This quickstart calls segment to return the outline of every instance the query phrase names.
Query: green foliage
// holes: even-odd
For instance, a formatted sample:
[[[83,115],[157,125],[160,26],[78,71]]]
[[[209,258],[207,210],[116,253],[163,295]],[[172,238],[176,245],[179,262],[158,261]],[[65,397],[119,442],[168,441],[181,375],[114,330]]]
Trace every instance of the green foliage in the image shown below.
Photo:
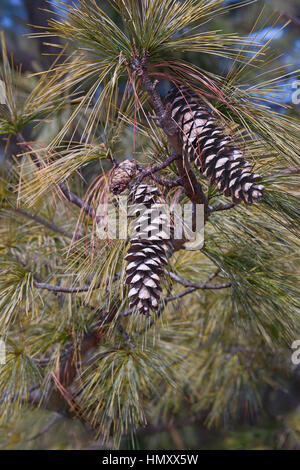
[[[259,45],[255,38],[220,32],[214,21],[234,7],[224,6],[222,0],[142,0],[115,0],[102,9],[96,1],[81,1],[80,6],[59,4],[64,16],[52,20],[45,36],[57,35],[66,42],[58,61],[39,77],[26,77],[9,65],[3,39],[2,79],[5,85],[6,106],[0,117],[0,133],[10,135],[10,144],[21,131],[37,137],[29,146],[19,141],[11,156],[7,149],[0,180],[0,335],[7,340],[7,363],[0,367],[0,395],[3,436],[11,425],[21,432],[15,443],[0,435],[4,447],[25,447],[20,414],[28,420],[32,404],[43,406],[91,425],[101,441],[110,446],[130,446],[133,433],[139,445],[148,446],[141,438],[147,424],[167,429],[188,418],[190,427],[199,421],[208,434],[217,432],[221,448],[255,447],[263,440],[265,446],[277,447],[283,434],[288,446],[299,446],[296,418],[288,414],[284,430],[277,424],[272,439],[266,438],[273,416],[264,416],[270,395],[294,382],[299,389],[299,372],[291,366],[289,347],[300,334],[299,259],[299,122],[289,107],[275,112],[270,103],[278,104],[288,81],[299,74],[280,66],[271,44]],[[199,93],[242,147],[249,160],[263,177],[266,194],[260,205],[211,212],[206,223],[204,248],[193,252],[182,249],[173,255],[168,269],[188,282],[204,284],[213,273],[212,285],[231,282],[230,289],[195,289],[186,296],[182,286],[170,278],[165,280],[160,314],[150,319],[129,311],[124,280],[127,240],[98,240],[96,229],[98,204],[118,203],[117,197],[108,199],[112,162],[129,157],[146,166],[163,162],[172,153],[168,139],[149,115],[151,105],[137,73],[129,64],[146,51],[150,76],[161,81],[187,84]],[[201,174],[197,175],[212,208],[229,202]],[[222,433],[225,425],[244,425],[250,422],[258,426],[236,436],[234,432],[226,439]],[[188,201],[178,188],[167,189],[162,186],[165,202]],[[159,173],[160,178],[177,179],[177,167],[174,163]],[[215,73],[197,60],[205,54],[215,62]],[[270,23],[268,15],[261,13],[254,27],[256,31]],[[183,437],[188,448],[193,440],[191,429],[184,424]],[[229,59],[223,75],[217,70],[217,57]],[[73,204],[64,187],[82,199]],[[156,449],[163,445],[153,438],[152,442]],[[87,215],[86,203],[92,212],[92,218]],[[166,439],[165,447],[175,445]]]
[[[32,275],[25,270],[19,263],[6,257],[2,257],[1,262],[0,288],[1,290],[0,301],[1,315],[1,326],[4,331],[17,313],[20,306],[25,306],[25,312],[27,315],[30,311],[34,311],[34,306],[32,292]]]
[[[22,79],[20,70],[15,70],[11,68],[8,58],[4,36],[3,32],[1,32],[1,38],[2,60],[3,65],[2,69],[3,91],[4,97],[7,105],[4,113],[0,113],[0,134],[16,134],[21,131],[30,124],[38,123],[47,116],[48,118],[53,113],[64,106],[66,99],[62,94],[61,86],[60,82],[61,74],[55,73],[51,69],[38,80],[30,93],[26,95],[22,92],[21,83]]]
[[[8,346],[6,354],[6,363],[1,366],[0,375],[2,390],[0,409],[1,409],[1,423],[5,423],[14,417],[13,415],[21,411],[22,405],[29,399],[29,390],[31,386],[35,385],[35,382],[40,380],[41,378],[38,368],[30,356],[26,353],[26,349],[23,346],[15,344],[11,339],[6,338],[6,342]]]
[[[165,363],[166,359],[162,360],[161,356],[152,350],[145,349],[131,352],[119,350],[104,353],[88,368],[84,372],[80,379],[82,391],[78,398],[80,407],[90,420],[92,424],[97,424],[108,439],[111,434],[117,443],[122,435],[134,432],[137,426],[144,426],[147,422],[144,406],[145,401],[153,396],[153,380],[163,379],[168,381],[168,375]],[[147,370],[147,374],[143,373]]]

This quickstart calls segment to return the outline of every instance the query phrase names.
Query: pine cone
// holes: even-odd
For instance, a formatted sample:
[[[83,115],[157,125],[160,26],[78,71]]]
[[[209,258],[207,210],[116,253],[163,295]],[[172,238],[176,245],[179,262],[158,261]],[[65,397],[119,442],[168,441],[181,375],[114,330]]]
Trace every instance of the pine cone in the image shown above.
[[[110,190],[115,194],[119,194],[126,189],[129,184],[136,173],[136,160],[125,160],[117,166],[114,170],[113,175],[110,186]]]
[[[265,187],[255,184],[263,178],[252,172],[252,165],[244,159],[243,153],[234,143],[232,137],[226,135],[224,129],[219,127],[215,118],[206,106],[202,104],[198,95],[184,86],[176,87],[174,86],[167,95],[166,101],[172,104],[172,117],[179,126],[184,155],[188,157],[212,183],[216,182],[219,192],[232,199],[234,203],[244,202],[249,205],[263,197]]]
[[[131,240],[131,244],[125,259],[128,263],[126,270],[127,277],[126,282],[130,287],[128,296],[130,308],[136,307],[141,313],[149,316],[151,310],[157,310],[161,293],[160,280],[163,274],[163,269],[172,253],[172,245],[170,240],[172,236],[172,229],[168,215],[158,210],[159,198],[160,193],[157,188],[145,184],[141,184],[131,190],[131,195],[133,204],[143,204],[145,211],[139,211],[137,206],[133,213],[137,216],[133,223],[134,234]],[[149,220],[151,220],[151,225],[148,224]]]

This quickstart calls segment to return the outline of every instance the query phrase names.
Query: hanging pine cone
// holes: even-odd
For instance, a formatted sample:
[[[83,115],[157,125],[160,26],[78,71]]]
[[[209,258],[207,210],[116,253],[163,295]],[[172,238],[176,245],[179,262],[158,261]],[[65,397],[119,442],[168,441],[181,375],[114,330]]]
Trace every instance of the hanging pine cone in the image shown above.
[[[161,293],[160,280],[163,274],[163,268],[168,263],[168,259],[172,252],[172,245],[170,240],[172,235],[172,230],[168,215],[157,208],[160,193],[157,188],[145,184],[141,184],[131,190],[131,198],[134,205],[139,204],[143,204],[144,210],[140,211],[137,206],[134,210],[135,219],[132,223],[134,233],[131,239],[131,244],[125,259],[128,263],[126,270],[126,283],[130,285],[129,294],[128,293],[130,309],[136,307],[141,314],[149,315],[151,310],[157,310]]]
[[[184,86],[177,87],[173,86],[167,96],[166,101],[172,104],[172,116],[179,128],[183,149],[183,154],[189,158],[200,170],[203,175],[210,178],[211,183],[216,183],[219,192],[232,199],[234,203],[244,202],[249,205],[263,198],[264,186],[255,184],[262,179],[262,176],[252,173],[252,165],[244,159],[243,153],[234,143],[232,138],[226,134],[223,128],[219,127],[215,118],[206,106],[202,104],[198,95]]]
[[[136,173],[136,160],[125,160],[117,166],[114,170],[113,175],[110,186],[110,190],[115,194],[119,194],[126,189],[129,184]]]

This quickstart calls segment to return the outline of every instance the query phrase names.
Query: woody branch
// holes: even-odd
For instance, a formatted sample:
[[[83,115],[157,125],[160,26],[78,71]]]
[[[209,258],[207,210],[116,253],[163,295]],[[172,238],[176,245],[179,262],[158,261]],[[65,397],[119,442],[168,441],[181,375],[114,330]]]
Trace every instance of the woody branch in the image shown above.
[[[194,204],[204,204],[206,210],[208,202],[201,185],[198,181],[188,162],[184,162],[182,156],[182,146],[179,138],[178,127],[176,123],[172,118],[171,113],[171,106],[168,105],[164,106],[160,97],[156,89],[158,83],[156,80],[153,84],[148,74],[147,63],[147,55],[145,52],[142,58],[134,57],[131,66],[132,68],[141,79],[146,90],[150,98],[153,107],[156,114],[155,119],[167,136],[173,152],[178,158],[176,159],[177,169],[186,193],[187,195]]]

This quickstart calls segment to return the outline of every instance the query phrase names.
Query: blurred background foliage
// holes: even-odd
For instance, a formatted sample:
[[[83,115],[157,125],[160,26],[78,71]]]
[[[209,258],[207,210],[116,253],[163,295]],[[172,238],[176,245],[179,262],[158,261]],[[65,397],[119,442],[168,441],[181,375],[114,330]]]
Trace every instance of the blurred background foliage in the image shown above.
[[[175,255],[173,263],[177,273],[193,282],[204,281],[217,266],[221,270],[220,281],[231,279],[237,284],[231,293],[197,292],[186,303],[179,301],[168,307],[166,317],[144,336],[140,334],[144,327],[141,319],[129,318],[126,328],[136,336],[137,351],[129,356],[121,333],[109,327],[96,351],[101,357],[101,361],[86,368],[71,390],[85,413],[84,419],[74,418],[67,405],[61,412],[61,399],[53,391],[50,372],[55,369],[62,350],[72,342],[75,352],[83,337],[95,323],[95,311],[87,305],[101,304],[101,312],[116,304],[121,310],[119,290],[122,280],[115,284],[113,280],[124,252],[124,243],[104,246],[92,236],[92,222],[83,219],[82,213],[73,206],[66,206],[56,192],[48,194],[49,185],[70,177],[74,193],[102,197],[103,173],[111,168],[110,156],[122,160],[137,153],[143,162],[143,146],[149,144],[145,122],[141,122],[140,134],[135,147],[133,143],[134,128],[132,118],[134,99],[127,97],[126,78],[121,74],[118,84],[125,96],[124,103],[118,104],[123,119],[115,122],[101,115],[102,129],[78,143],[93,119],[92,112],[72,117],[74,107],[93,82],[85,81],[80,90],[59,87],[64,64],[60,49],[48,43],[64,44],[64,37],[30,37],[37,30],[30,25],[46,27],[50,17],[60,21],[62,13],[55,1],[37,0],[0,0],[0,29],[4,31],[7,54],[2,56],[2,71],[8,70],[7,61],[17,69],[12,80],[17,86],[15,107],[26,122],[23,129],[24,140],[38,142],[41,158],[52,166],[31,180],[35,165],[32,158],[24,164],[14,156],[20,153],[17,141],[12,135],[19,129],[4,128],[0,146],[1,182],[0,186],[1,208],[0,246],[2,254],[0,280],[2,295],[0,302],[2,328],[8,338],[8,362],[0,371],[2,383],[0,445],[2,449],[98,449],[113,445],[108,439],[114,431],[114,423],[123,419],[120,448],[169,449],[300,449],[300,369],[290,365],[291,342],[299,337],[299,277],[297,256],[299,227],[299,180],[288,175],[272,180],[270,170],[274,164],[274,155],[264,152],[263,143],[244,137],[255,162],[257,152],[263,156],[258,164],[266,175],[267,196],[262,209],[239,207],[222,218],[215,214],[208,229],[203,253]],[[274,36],[271,53],[276,59],[272,67],[292,73],[300,67],[300,5],[298,0],[252,2],[213,19],[208,29],[230,34],[250,35],[264,45]],[[97,284],[100,274],[108,284],[97,291],[76,296],[45,293],[32,295],[35,280],[26,270],[27,263],[48,282],[72,285]],[[194,64],[215,79],[227,73],[232,63],[226,58],[190,51],[182,51],[176,50],[165,53]],[[273,90],[266,95],[267,102],[275,94],[272,112],[280,112],[292,119],[300,117],[300,105],[291,107],[293,74],[290,80],[285,80],[279,95]],[[152,134],[148,151],[154,160],[169,152],[164,138],[157,128]],[[33,212],[53,225],[42,229],[36,217],[29,219],[25,206],[17,207],[16,189],[21,179],[24,186],[20,201],[33,207]],[[96,3],[123,29],[123,23],[119,14],[107,0]],[[87,424],[86,417],[101,416],[102,409],[108,410],[109,419],[104,414],[100,436],[95,440],[93,417]],[[47,395],[48,410],[24,407],[22,403],[27,394],[36,404]],[[34,396],[36,383],[43,373],[43,396]],[[84,250],[76,238],[70,249],[75,226],[81,238],[86,236]],[[131,423],[136,421],[140,424],[134,437],[127,435]],[[59,73],[39,74],[51,66],[54,59]],[[38,358],[50,355],[52,359],[41,370]],[[11,412],[9,406],[12,396],[22,413]],[[283,157],[276,162],[276,172],[285,172]],[[167,80],[160,80],[160,91],[163,96],[168,88]],[[298,155],[291,152],[286,158],[299,165]],[[256,72],[250,71],[249,87]],[[237,2],[228,0],[223,5],[232,6]],[[298,133],[291,123],[288,131]],[[70,142],[74,144],[73,153],[69,153]],[[93,258],[85,256],[86,250],[93,254]],[[206,188],[215,198],[214,189]],[[8,323],[14,326],[8,334]],[[107,388],[101,391],[103,379]],[[56,139],[63,129],[62,139]],[[291,22],[282,30],[285,21]],[[282,270],[275,270],[280,262]]]

